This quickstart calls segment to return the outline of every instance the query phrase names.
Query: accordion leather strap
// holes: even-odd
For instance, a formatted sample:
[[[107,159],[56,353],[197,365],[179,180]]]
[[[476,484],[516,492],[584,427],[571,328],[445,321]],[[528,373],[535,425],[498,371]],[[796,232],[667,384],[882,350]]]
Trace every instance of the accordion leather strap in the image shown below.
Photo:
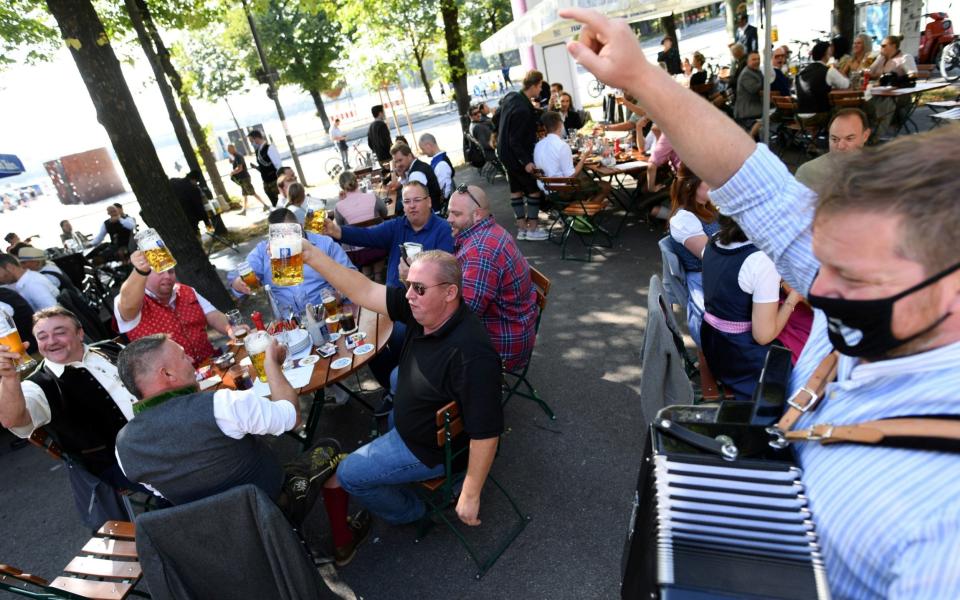
[[[871,421],[850,425],[842,425],[819,424],[805,430],[788,431],[783,434],[789,442],[819,441],[823,445],[834,443],[850,443],[920,448],[925,447],[942,450],[960,451],[960,420],[934,417],[903,417]]]
[[[837,367],[839,356],[839,352],[832,352],[818,365],[804,386],[793,395],[787,402],[789,407],[775,427],[784,432],[789,432],[803,414],[814,409],[823,395],[827,384],[837,376]]]

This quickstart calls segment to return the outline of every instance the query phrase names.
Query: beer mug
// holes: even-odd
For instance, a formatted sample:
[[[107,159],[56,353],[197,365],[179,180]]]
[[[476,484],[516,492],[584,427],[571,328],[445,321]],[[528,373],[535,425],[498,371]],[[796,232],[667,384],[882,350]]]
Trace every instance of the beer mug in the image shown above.
[[[73,238],[68,238],[65,242],[65,248],[68,254],[73,254],[78,253],[82,251],[82,247],[79,241]]]
[[[339,304],[337,296],[334,290],[328,287],[323,289],[321,299],[323,306],[327,316],[330,317],[337,315],[339,312]]]
[[[36,365],[36,361],[28,355],[12,317],[0,308],[0,344],[7,346],[9,352],[20,354],[20,359],[16,361],[16,372],[22,372]]]
[[[423,245],[419,243],[411,242],[404,242],[402,245],[407,264],[412,264],[413,261],[416,255],[423,251]]]
[[[153,228],[146,228],[139,232],[135,236],[135,240],[139,249],[144,253],[146,258],[150,265],[151,269],[159,273],[172,269],[177,263],[159,235]]]
[[[325,221],[327,217],[326,202],[312,198],[308,198],[304,204],[305,213],[304,226],[306,232],[318,234],[323,234]]]
[[[262,285],[259,279],[248,262],[244,261],[238,264],[238,274],[243,282],[247,285],[251,292],[251,294],[255,295]]]
[[[262,383],[267,381],[264,365],[266,355],[266,351],[271,341],[271,337],[266,331],[259,330],[248,333],[243,341],[246,350],[259,379]]]
[[[272,277],[274,285],[283,286],[295,286],[303,283],[302,230],[300,225],[295,223],[269,224],[269,243]]]
[[[250,332],[250,327],[240,311],[235,309],[226,313],[226,315],[228,322],[232,329],[233,336],[237,341],[242,343],[245,337]]]

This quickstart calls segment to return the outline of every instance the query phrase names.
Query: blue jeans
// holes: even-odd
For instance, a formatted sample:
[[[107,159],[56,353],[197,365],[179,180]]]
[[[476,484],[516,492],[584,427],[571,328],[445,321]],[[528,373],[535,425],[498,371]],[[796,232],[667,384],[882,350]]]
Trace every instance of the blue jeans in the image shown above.
[[[444,471],[443,464],[428,468],[408,449],[394,427],[389,432],[347,456],[339,465],[337,476],[342,488],[374,514],[393,524],[403,524],[413,522],[424,516],[427,507],[406,484],[425,480],[440,476]]]

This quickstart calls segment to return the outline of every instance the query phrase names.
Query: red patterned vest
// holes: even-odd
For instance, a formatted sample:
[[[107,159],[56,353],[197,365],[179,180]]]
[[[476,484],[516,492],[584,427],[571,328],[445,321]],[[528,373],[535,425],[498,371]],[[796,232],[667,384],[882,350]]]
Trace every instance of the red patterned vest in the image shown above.
[[[174,292],[176,296],[175,308],[171,308],[168,304],[162,304],[148,295],[144,297],[140,321],[136,327],[127,333],[128,338],[132,341],[145,336],[157,333],[168,333],[171,339],[181,345],[196,365],[213,354],[214,350],[208,339],[206,332],[207,321],[194,291],[191,287],[178,283]]]

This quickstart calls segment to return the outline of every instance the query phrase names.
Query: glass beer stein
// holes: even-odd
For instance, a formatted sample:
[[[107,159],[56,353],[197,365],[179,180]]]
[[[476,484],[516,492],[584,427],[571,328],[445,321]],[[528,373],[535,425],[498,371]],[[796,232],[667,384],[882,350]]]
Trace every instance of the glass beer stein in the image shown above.
[[[135,234],[135,240],[139,249],[144,253],[146,258],[150,265],[151,269],[159,273],[171,269],[177,265],[176,261],[157,232],[151,228],[147,228]]]
[[[282,223],[269,225],[269,242],[272,279],[274,284],[280,286],[295,286],[303,283],[302,229],[299,224],[291,223]]]

